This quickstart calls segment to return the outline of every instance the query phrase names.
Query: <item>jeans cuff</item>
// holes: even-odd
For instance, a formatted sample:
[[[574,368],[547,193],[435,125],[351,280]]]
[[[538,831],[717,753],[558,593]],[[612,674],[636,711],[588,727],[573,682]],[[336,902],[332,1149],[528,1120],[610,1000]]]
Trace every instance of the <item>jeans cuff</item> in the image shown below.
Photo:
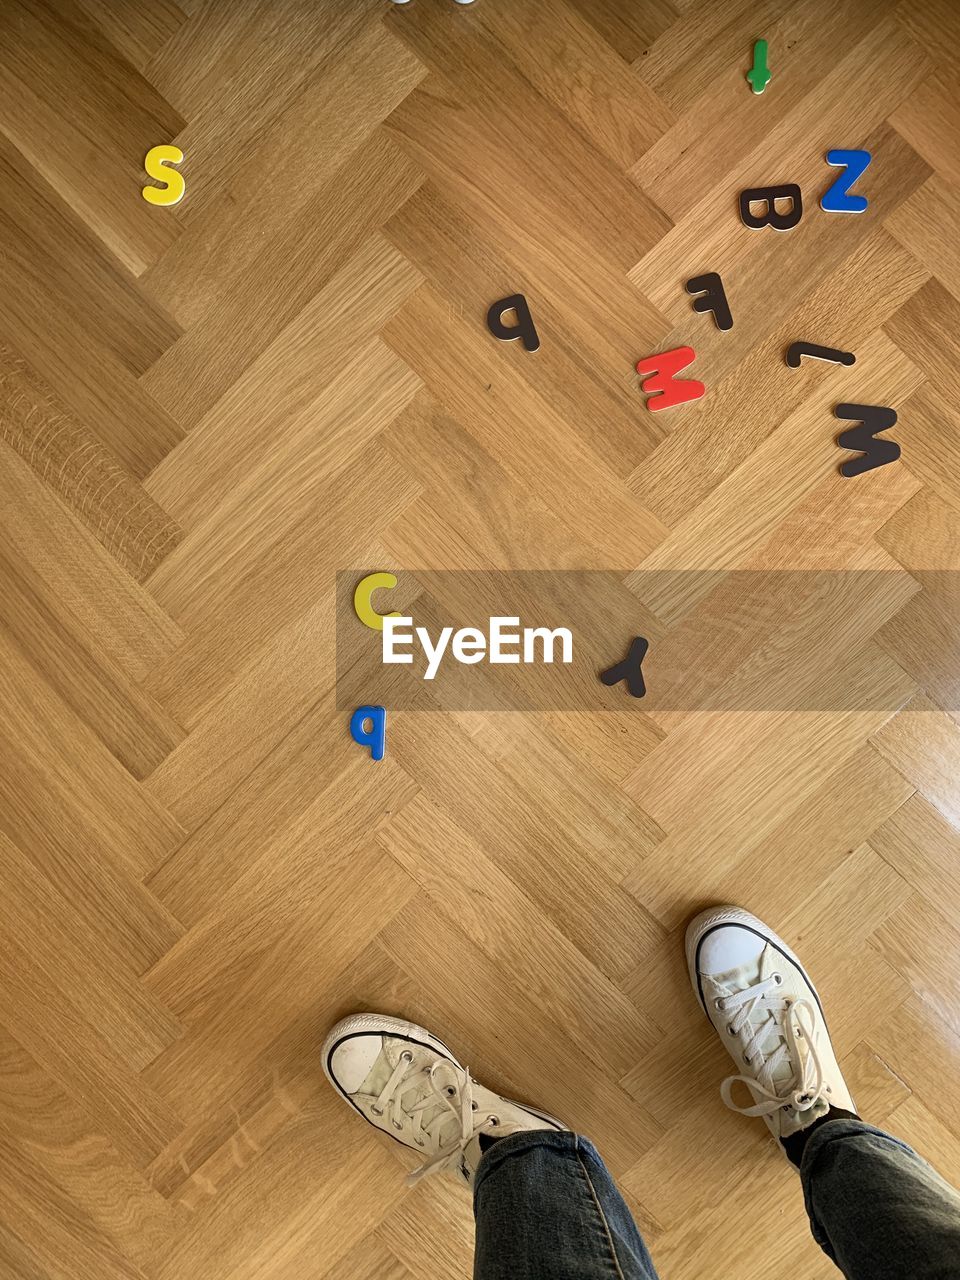
[[[474,1179],[474,1195],[484,1180],[508,1159],[537,1147],[548,1147],[566,1153],[573,1153],[590,1144],[573,1132],[546,1129],[525,1130],[507,1136],[494,1142],[481,1158]]]
[[[842,1118],[826,1122],[811,1136],[805,1148],[800,1168],[801,1177],[805,1185],[808,1181],[814,1164],[820,1152],[829,1143],[849,1136],[872,1135],[891,1143],[910,1155],[915,1155],[914,1151],[905,1143],[886,1132],[859,1120]]]
[[[918,1159],[915,1152],[905,1143],[886,1132],[857,1119],[835,1119],[822,1124],[810,1137],[804,1150],[800,1166],[800,1174],[805,1206],[815,1240],[833,1259],[833,1254],[818,1221],[813,1203],[812,1186],[814,1168],[819,1157],[829,1144],[851,1137],[873,1136]]]

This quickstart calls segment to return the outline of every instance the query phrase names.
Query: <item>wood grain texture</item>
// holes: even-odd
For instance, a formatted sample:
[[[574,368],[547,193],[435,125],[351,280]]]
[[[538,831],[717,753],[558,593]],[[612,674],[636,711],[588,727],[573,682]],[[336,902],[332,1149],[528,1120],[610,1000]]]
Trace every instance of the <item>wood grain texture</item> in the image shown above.
[[[326,1085],[318,1052],[331,1022],[364,1007],[428,1023],[489,1084],[560,1115],[599,1144],[667,1276],[824,1280],[835,1272],[810,1239],[795,1178],[757,1124],[725,1111],[716,1091],[728,1064],[691,995],[681,948],[685,919],[707,904],[733,900],[764,917],[802,953],[822,991],[839,1055],[861,1108],[960,1179],[960,587],[960,57],[960,20],[949,0],[487,0],[389,5],[386,0],[7,0],[0,21],[0,1273],[15,1280],[468,1280],[474,1236],[469,1201],[451,1180],[404,1190],[405,1152],[372,1134]],[[423,711],[391,708],[386,759],[375,766],[348,738],[346,698],[368,699],[336,615],[338,571],[396,571],[399,601],[432,617],[417,570],[605,569],[616,575],[616,617],[636,607],[650,629],[648,701],[607,710],[473,711],[429,693]],[[902,459],[852,480],[839,476],[834,406],[842,401],[894,406]],[[634,366],[643,356],[689,343],[707,395],[665,414],[648,412]],[[745,229],[736,212],[740,189],[794,180],[802,186],[804,219],[787,234]],[[862,217],[824,214],[827,149],[870,149]],[[144,152],[163,141],[183,147],[187,197],[171,209],[142,201]],[[542,338],[536,354],[493,340],[483,320],[493,300],[526,295]],[[692,310],[686,279],[720,271],[736,323],[726,333]],[[783,359],[797,339],[855,351],[852,367]],[[744,80],[756,38],[768,39],[772,83],[758,98]],[[761,1180],[777,1211],[761,1224],[743,1208]],[[488,589],[458,586],[448,596],[488,604]]]

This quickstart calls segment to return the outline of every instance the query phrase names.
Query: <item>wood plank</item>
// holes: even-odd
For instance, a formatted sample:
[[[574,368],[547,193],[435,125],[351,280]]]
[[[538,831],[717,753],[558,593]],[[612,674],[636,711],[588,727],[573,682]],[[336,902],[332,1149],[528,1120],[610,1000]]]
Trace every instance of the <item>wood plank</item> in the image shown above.
[[[957,1013],[960,999],[960,932],[946,920],[934,903],[915,893],[872,935],[870,943],[926,1003],[939,1010],[948,1024],[960,1032],[960,1018]]]
[[[625,1070],[630,1061],[647,1048],[658,1033],[600,971],[596,969],[542,913],[538,905],[485,854],[479,844],[443,816],[429,801],[419,795],[381,825],[378,842],[402,865],[450,923],[461,929],[495,966],[512,973],[532,1004],[559,1022],[568,1020],[571,1000],[579,1012],[570,1034],[588,1057],[599,1058],[597,1067]]]
[[[923,372],[937,391],[942,391],[954,405],[960,388],[960,378],[955,357],[958,347],[956,323],[960,318],[960,302],[936,279],[932,279],[884,325],[884,331]]]
[[[477,23],[463,24],[455,12],[439,13],[435,19],[424,10],[391,12],[386,21],[435,75],[399,106],[391,123],[416,145],[422,110],[428,110],[435,88],[452,79],[463,110],[456,112],[456,132],[448,139],[430,138],[430,163],[444,168],[451,158],[450,146],[462,143],[466,131],[482,130],[487,145],[474,135],[474,148],[489,157],[490,167],[481,166],[484,196],[502,209],[505,199],[511,207],[505,221],[515,221],[521,208],[526,222],[541,212],[554,224],[559,214],[570,228],[587,219],[595,248],[601,244],[610,261],[627,268],[666,227],[666,220],[654,204],[628,180],[621,169],[588,143],[562,112],[538,94],[525,73],[504,56],[503,48]],[[499,101],[510,101],[510,113],[499,110]],[[417,159],[427,160],[417,145]]]
[[[142,1078],[188,1117],[196,1115],[212,1102],[242,1091],[247,1080],[260,1080],[271,1068],[262,1060],[272,1041],[312,1004],[319,985],[331,979],[400,911],[415,887],[397,865],[368,843],[366,826],[353,827],[346,843],[332,841],[323,860],[317,858],[309,821],[282,835],[273,855],[281,868],[278,894],[291,894],[298,903],[311,902],[294,922],[288,909],[270,923],[271,899],[261,894],[263,868],[237,885],[232,901],[249,902],[252,894],[261,896],[260,919],[269,927],[248,929],[240,917],[212,917],[197,938],[214,942],[204,973],[185,974],[186,994],[177,1001],[202,998],[205,982],[220,983],[221,999],[213,992],[209,1013],[148,1065]],[[331,824],[349,828],[358,811],[331,815]],[[182,953],[190,956],[195,934],[185,936]],[[176,975],[179,951],[163,971]],[[302,889],[297,884],[306,869],[308,876]],[[322,826],[316,833],[324,849]]]
[[[546,0],[542,3],[520,0],[508,7],[491,6],[479,15],[484,27],[491,32],[504,53],[542,97],[559,108],[601,153],[625,169],[653,145],[674,119],[657,95],[638,79],[604,39],[564,0]],[[591,91],[583,92],[584,82],[592,85]]]
[[[48,683],[134,777],[141,779],[163,760],[184,735],[183,730],[110,661],[83,648],[83,634],[71,618],[57,613],[36,573],[9,552],[5,533],[0,532],[0,627],[38,677]]]
[[[872,1029],[867,1042],[878,1055],[911,1089],[915,1101],[937,1115],[947,1148],[960,1139],[960,1109],[951,1095],[944,1095],[941,1085],[944,1075],[960,1045],[960,1037],[954,1029],[944,1022],[939,1010],[929,1005],[916,994],[892,1011]]]
[[[911,797],[901,809],[893,813],[870,838],[871,845],[925,898],[937,904],[938,908],[956,928],[960,923],[960,914],[953,895],[956,861],[960,848],[960,829],[919,793]]]
[[[659,929],[642,906],[619,888],[611,868],[611,849],[587,851],[552,819],[552,810],[535,789],[514,783],[450,727],[428,724],[420,713],[412,712],[394,718],[393,739],[407,770],[429,798],[436,799],[458,824],[465,827],[492,849],[501,868],[525,890],[602,972],[616,979],[632,961],[619,940],[629,936],[634,947],[658,936]],[[622,858],[635,856],[628,822],[621,824]],[[498,795],[497,811],[491,811],[485,797]]]
[[[253,1280],[268,1268],[281,1280],[292,1280],[320,1259],[328,1269],[338,1264],[404,1193],[395,1158],[364,1129],[331,1091],[326,1091],[296,1117],[259,1163],[256,1184],[241,1179],[212,1201],[154,1266],[155,1280],[174,1280],[186,1274],[203,1275],[211,1280]],[[267,1230],[256,1208],[262,1195],[274,1206],[283,1206]]]
[[[139,275],[177,237],[178,225],[168,210],[156,209],[139,198],[143,157],[152,146],[172,140],[184,121],[120,55],[74,0],[46,0],[38,5],[12,0],[3,7],[0,48],[0,110],[4,135],[78,214],[131,274]],[[69,86],[72,110],[62,111],[64,86]],[[83,156],[88,180],[78,180],[78,156]]]
[[[259,355],[336,272],[342,260],[358,250],[368,238],[420,184],[422,177],[389,139],[378,130],[349,157],[350,162],[332,173],[302,209],[302,216],[289,219],[264,246],[259,234],[230,260],[230,272],[217,294],[216,305],[157,360],[139,381],[143,389],[160,400],[167,386],[176,384],[179,394],[172,410],[183,429],[194,427],[236,380],[248,363]]]
[[[3,440],[50,486],[72,513],[131,576],[142,582],[180,538],[180,528],[130,475],[98,438],[68,413],[52,389],[10,346],[0,344],[0,402],[3,408],[0,431]]]
[[[704,399],[687,405],[667,438],[647,456],[628,481],[632,490],[668,525],[674,525],[691,512],[767,438],[836,369],[816,361],[802,361],[801,367],[784,376],[785,351],[800,333],[815,334],[821,343],[855,351],[861,360],[873,333],[928,281],[928,273],[881,229],[874,229],[800,305],[711,386]],[[851,378],[843,394],[860,395],[858,380]]]
[[[676,18],[678,10],[684,7],[683,3],[670,4],[670,0],[642,0],[626,8],[615,0],[572,0],[573,5],[597,30],[625,61],[630,62],[643,53]]]
[[[91,843],[114,869],[135,876],[153,869],[182,837],[177,822],[144,790],[74,714],[49,689],[17,649],[0,634],[0,688],[4,715],[0,719],[0,752],[4,763],[0,785],[5,804],[0,820],[13,839],[25,845],[49,835],[85,858]]]
[[[129,274],[90,232],[82,217],[67,205],[5,137],[0,137],[0,223],[5,247],[1,280],[7,297],[23,289],[30,294],[32,307],[40,307],[48,317],[56,316],[73,338],[72,348],[75,360],[96,363],[105,350],[134,375],[141,373],[180,335],[179,327],[158,308],[154,306]]]
[[[140,1277],[148,1273],[152,1259],[169,1244],[179,1222],[177,1213],[95,1128],[82,1106],[71,1100],[5,1030],[0,1030],[0,1111],[3,1117],[4,1183],[2,1194],[7,1224],[33,1245],[55,1273],[95,1276],[104,1274]]]
[[[420,273],[376,232],[314,297],[206,414],[186,439],[154,469],[144,486],[154,499],[186,526],[192,527],[223,503],[249,470],[268,457],[277,457],[295,438],[294,426],[322,411],[322,400],[355,351],[366,349],[375,335],[421,281]]]
[[[918,695],[871,739],[872,744],[888,762],[906,778],[954,824],[960,823],[960,783],[956,766],[960,761],[960,724],[922,695]]]
[[[150,0],[149,4],[137,0],[79,0],[80,7],[96,23],[112,45],[140,72],[144,72],[149,62],[171,39],[186,19],[188,4],[178,5],[172,0]],[[150,78],[155,84],[155,79],[151,74]]]
[[[955,300],[960,301],[960,251],[956,248],[960,235],[960,188],[936,171],[922,187],[893,211],[884,224],[888,232],[911,251],[951,294]]]
[[[411,366],[436,398],[443,401],[512,479],[534,491],[555,514],[568,513],[575,502],[581,536],[587,541],[591,567],[623,567],[637,562],[664,538],[664,526],[644,509],[575,425],[549,405],[525,379],[522,369],[494,349],[480,328],[451,315],[449,305],[432,289],[425,286],[384,330],[384,341]],[[533,418],[539,422],[538,436],[533,440],[525,425]]]

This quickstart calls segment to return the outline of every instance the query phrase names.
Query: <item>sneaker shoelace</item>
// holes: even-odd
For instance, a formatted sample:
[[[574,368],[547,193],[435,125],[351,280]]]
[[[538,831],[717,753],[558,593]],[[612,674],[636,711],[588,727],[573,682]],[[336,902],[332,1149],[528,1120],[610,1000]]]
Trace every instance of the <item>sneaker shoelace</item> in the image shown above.
[[[373,1115],[386,1115],[397,1132],[405,1130],[414,1144],[434,1154],[408,1176],[407,1182],[412,1185],[425,1176],[460,1166],[464,1150],[476,1132],[488,1124],[499,1124],[499,1117],[491,1114],[480,1115],[473,1097],[473,1083],[468,1069],[459,1069],[445,1061],[438,1061],[429,1066],[414,1066],[414,1054],[405,1049],[372,1106]],[[446,1083],[441,1082],[441,1073],[446,1077]]]
[[[748,1116],[771,1115],[780,1108],[792,1108],[799,1112],[808,1111],[829,1093],[813,1037],[816,1013],[810,999],[791,999],[775,994],[783,979],[778,973],[715,1001],[717,1011],[734,1014],[727,1026],[728,1032],[741,1038],[744,1060],[757,1071],[754,1076],[736,1075],[728,1077],[721,1086],[721,1095],[728,1108]],[[745,1108],[733,1101],[732,1090],[736,1083],[743,1083],[756,1101]],[[772,1051],[767,1052],[761,1047],[774,1032],[779,1040]],[[790,1066],[789,1076],[777,1081],[776,1075],[785,1064]],[[766,1014],[753,1027],[753,1016],[757,1013]]]

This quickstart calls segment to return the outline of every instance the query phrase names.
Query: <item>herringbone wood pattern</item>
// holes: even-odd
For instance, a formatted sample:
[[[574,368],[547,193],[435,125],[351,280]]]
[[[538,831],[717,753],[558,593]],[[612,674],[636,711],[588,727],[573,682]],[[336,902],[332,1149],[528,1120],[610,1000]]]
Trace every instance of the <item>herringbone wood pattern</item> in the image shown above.
[[[433,1024],[482,1079],[545,1107],[594,1137],[632,1202],[665,1277],[802,1278],[834,1274],[807,1236],[797,1183],[760,1126],[725,1112],[716,1091],[728,1063],[689,995],[679,942],[685,917],[709,901],[732,898],[766,917],[802,952],[821,988],[860,1108],[960,1178],[960,780],[955,598],[913,586],[882,612],[803,611],[803,663],[884,698],[882,711],[521,715],[394,714],[381,766],[351,744],[334,695],[333,606],[336,569],[749,567],[960,568],[960,10],[949,0],[637,0],[480,0],[472,9],[429,0],[394,9],[376,0],[5,0],[0,18],[0,750],[0,1269],[5,1278],[89,1280],[453,1280],[469,1274],[470,1208],[456,1186],[437,1180],[405,1193],[402,1152],[370,1133],[323,1083],[317,1049],[332,1019],[368,1006]],[[839,398],[896,406],[903,460],[853,481],[839,478],[829,413]],[[632,367],[639,356],[691,341],[708,395],[665,416],[646,412]],[[800,181],[808,212],[790,234],[745,231],[734,210],[743,186]],[[820,214],[828,147],[872,150],[865,216]],[[489,301],[520,289],[532,300],[544,345],[536,357],[493,342],[482,321]],[[144,152],[172,140],[185,150],[186,200],[165,210],[140,199]],[[728,334],[692,313],[682,280],[710,269],[722,272],[737,320]],[[787,372],[782,349],[798,337],[857,351],[856,370],[811,363]],[[773,83],[756,99],[742,79],[756,37],[768,37]],[[663,601],[664,626],[680,620],[684,601]]]

